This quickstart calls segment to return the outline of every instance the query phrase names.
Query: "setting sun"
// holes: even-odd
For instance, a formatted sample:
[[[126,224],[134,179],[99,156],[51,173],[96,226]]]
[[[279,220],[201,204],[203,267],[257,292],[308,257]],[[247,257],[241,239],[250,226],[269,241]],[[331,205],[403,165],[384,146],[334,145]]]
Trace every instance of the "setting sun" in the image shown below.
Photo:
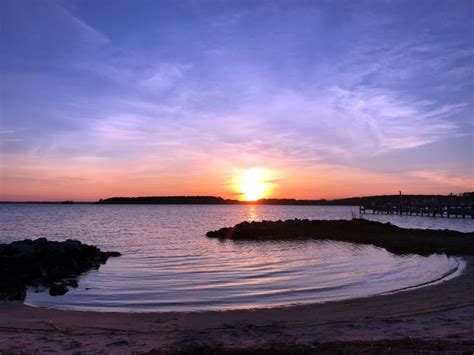
[[[266,196],[268,188],[268,183],[266,180],[266,174],[264,170],[258,169],[250,169],[245,171],[239,176],[237,186],[238,191],[243,195],[243,199],[247,201],[255,201],[263,198]]]

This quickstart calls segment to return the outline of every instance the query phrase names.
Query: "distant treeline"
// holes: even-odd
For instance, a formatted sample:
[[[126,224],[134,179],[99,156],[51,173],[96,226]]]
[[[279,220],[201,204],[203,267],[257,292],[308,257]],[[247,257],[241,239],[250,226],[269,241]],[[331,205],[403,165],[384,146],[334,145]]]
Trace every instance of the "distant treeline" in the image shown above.
[[[149,196],[147,197],[114,197],[106,199],[102,199],[97,202],[100,204],[229,204],[240,203],[236,200],[227,200],[220,197],[210,196]]]
[[[251,204],[274,205],[321,205],[352,206],[378,204],[396,204],[419,205],[431,205],[435,204],[454,205],[471,205],[474,201],[474,192],[461,193],[463,194],[453,195],[385,195],[362,197],[357,197],[329,200],[324,199],[314,200],[282,199],[263,199],[256,201],[249,202],[223,198],[214,196],[160,196],[138,197],[116,197],[98,200],[98,204],[208,204],[215,204],[219,205],[228,204]]]

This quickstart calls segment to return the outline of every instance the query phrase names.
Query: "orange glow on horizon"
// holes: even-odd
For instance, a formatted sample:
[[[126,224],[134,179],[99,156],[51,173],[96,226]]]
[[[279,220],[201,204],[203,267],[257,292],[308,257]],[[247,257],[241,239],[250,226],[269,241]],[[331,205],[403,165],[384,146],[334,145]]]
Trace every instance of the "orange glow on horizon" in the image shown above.
[[[241,161],[234,162],[230,157],[212,160],[194,169],[176,170],[175,165],[149,171],[148,166],[162,166],[153,160],[137,163],[133,161],[125,172],[123,165],[106,165],[102,159],[83,158],[72,160],[58,160],[48,156],[39,158],[33,155],[19,159],[15,154],[5,154],[0,165],[0,201],[60,201],[67,200],[95,202],[102,198],[118,196],[198,196],[209,195],[251,201],[262,198],[328,199],[387,194],[397,194],[400,189],[406,194],[445,194],[472,191],[473,181],[472,176],[453,176],[449,171],[437,170],[420,170],[397,173],[382,173],[347,167],[318,165],[298,167],[282,162],[262,159],[256,163],[251,163],[254,168],[238,169],[237,166],[249,166],[247,162]]]

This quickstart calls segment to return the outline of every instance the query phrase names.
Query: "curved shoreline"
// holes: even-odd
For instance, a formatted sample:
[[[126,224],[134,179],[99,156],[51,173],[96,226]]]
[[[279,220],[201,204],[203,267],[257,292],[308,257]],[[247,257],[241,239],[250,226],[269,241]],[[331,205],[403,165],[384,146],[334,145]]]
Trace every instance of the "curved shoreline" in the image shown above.
[[[97,313],[158,313],[209,312],[231,311],[248,310],[257,310],[277,308],[285,308],[316,304],[322,304],[330,302],[338,302],[361,298],[366,298],[389,294],[394,294],[400,292],[405,292],[423,287],[427,287],[441,283],[460,276],[466,267],[466,264],[462,257],[449,256],[456,261],[456,265],[448,269],[439,276],[435,276],[432,280],[425,281],[418,284],[414,284],[385,291],[376,291],[372,294],[351,296],[340,296],[337,298],[320,300],[306,301],[300,301],[296,300],[292,302],[266,304],[254,306],[238,305],[222,307],[218,307],[202,309],[198,308],[190,309],[179,309],[171,310],[149,309],[146,310],[123,307],[118,308],[112,307],[92,307],[88,308],[79,304],[78,306],[66,304],[52,304],[44,303],[37,304],[28,301],[28,298],[22,303],[26,306],[36,308],[43,308],[67,311],[96,312]]]
[[[73,353],[79,351],[125,353],[155,351],[186,351],[196,353],[244,351],[250,353],[270,350],[274,353],[288,353],[294,351],[310,352],[315,350],[331,352],[342,349],[346,351],[368,349],[374,353],[387,348],[444,351],[468,351],[474,348],[474,257],[464,257],[466,267],[462,275],[437,284],[406,291],[370,297],[324,303],[262,309],[192,312],[146,313],[107,313],[48,309],[31,307],[20,304],[0,305],[0,351],[9,352],[59,351]]]
[[[461,258],[456,257],[457,264],[455,268],[450,270],[446,273],[439,277],[439,278],[416,285],[402,288],[382,293],[378,294],[379,295],[392,294],[400,292],[404,292],[420,288],[432,286],[436,285],[440,283],[449,281],[453,278],[458,277],[463,273],[466,267],[466,262]]]

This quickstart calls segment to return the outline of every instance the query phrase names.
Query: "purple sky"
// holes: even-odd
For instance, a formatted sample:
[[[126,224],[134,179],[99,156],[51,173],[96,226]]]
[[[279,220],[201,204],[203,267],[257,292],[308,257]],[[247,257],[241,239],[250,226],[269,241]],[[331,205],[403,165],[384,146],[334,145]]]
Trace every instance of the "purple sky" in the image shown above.
[[[474,34],[474,1],[142,1],[54,1],[0,0],[1,31],[0,36],[1,105],[0,118],[1,162],[0,199],[79,199],[92,200],[113,195],[153,195],[208,194],[235,197],[231,179],[248,168],[266,169],[274,197],[322,198],[397,192],[401,189],[410,193],[444,193],[474,190],[473,134]]]

